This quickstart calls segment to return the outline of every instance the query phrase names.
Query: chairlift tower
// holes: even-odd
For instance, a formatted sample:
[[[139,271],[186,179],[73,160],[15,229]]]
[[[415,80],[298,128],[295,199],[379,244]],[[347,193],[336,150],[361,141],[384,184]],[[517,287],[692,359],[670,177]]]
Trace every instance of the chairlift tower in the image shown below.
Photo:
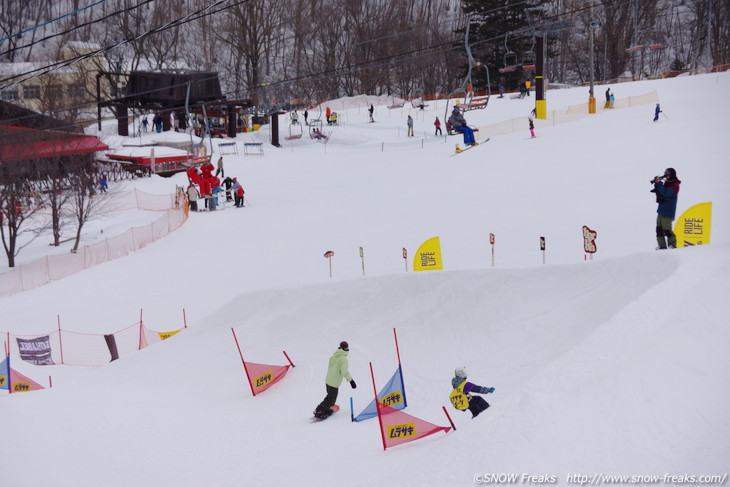
[[[547,119],[547,109],[545,95],[546,84],[545,84],[547,36],[550,32],[556,32],[570,27],[569,23],[565,21],[557,22],[550,22],[545,19],[545,7],[532,7],[530,8],[525,8],[525,15],[529,24],[529,28],[535,40],[534,45],[535,73],[535,115],[537,119]]]

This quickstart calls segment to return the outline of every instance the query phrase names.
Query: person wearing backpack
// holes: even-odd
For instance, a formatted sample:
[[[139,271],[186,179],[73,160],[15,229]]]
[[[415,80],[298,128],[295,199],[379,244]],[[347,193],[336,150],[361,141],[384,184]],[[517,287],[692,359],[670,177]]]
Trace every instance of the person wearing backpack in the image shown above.
[[[482,387],[470,382],[466,381],[467,377],[466,367],[460,367],[455,369],[455,376],[451,382],[453,390],[449,397],[452,404],[455,408],[464,411],[469,410],[472,414],[472,419],[491,406],[486,400],[479,396],[472,396],[472,393],[484,394],[493,393],[495,389],[494,387]]]

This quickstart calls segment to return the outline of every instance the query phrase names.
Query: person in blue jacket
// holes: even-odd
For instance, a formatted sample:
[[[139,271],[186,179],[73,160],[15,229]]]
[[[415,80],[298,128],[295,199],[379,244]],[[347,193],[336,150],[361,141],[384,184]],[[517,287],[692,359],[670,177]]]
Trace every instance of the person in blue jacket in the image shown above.
[[[335,404],[340,386],[343,378],[347,380],[353,389],[357,387],[355,382],[351,376],[348,369],[348,359],[349,345],[346,341],[342,341],[337,349],[329,360],[328,368],[326,378],[326,389],[327,393],[324,399],[316,408],[313,413],[316,418],[321,419],[325,419],[334,412],[331,408]]]
[[[485,394],[494,393],[494,387],[483,387],[467,381],[467,373],[465,367],[460,367],[455,369],[455,376],[451,381],[453,390],[449,397],[453,406],[457,409],[464,411],[468,409],[472,414],[472,419],[491,406],[486,400],[478,396],[472,396],[472,393]]]
[[[658,121],[659,117],[659,114],[662,113],[659,102],[658,104],[657,102],[655,109],[655,115],[653,120],[654,122]]]
[[[678,196],[681,182],[677,177],[675,168],[667,168],[662,176],[657,176],[652,182],[654,185],[652,192],[656,193],[656,201],[658,204],[657,213],[656,232],[658,244],[657,250],[671,248],[676,248],[676,236],[672,229],[673,220],[675,219]]]

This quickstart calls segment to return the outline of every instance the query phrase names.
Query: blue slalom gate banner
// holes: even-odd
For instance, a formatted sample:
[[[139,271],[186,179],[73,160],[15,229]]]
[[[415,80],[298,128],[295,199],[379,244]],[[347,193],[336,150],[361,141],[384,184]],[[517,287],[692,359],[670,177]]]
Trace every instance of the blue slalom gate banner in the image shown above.
[[[378,396],[379,403],[389,407],[384,411],[399,410],[404,409],[407,405],[404,382],[402,376],[401,366],[399,365],[395,373],[379,393]],[[351,421],[359,422],[376,417],[378,413],[376,407],[374,398],[370,403],[357,417],[353,417]],[[383,409],[380,414],[384,414]]]
[[[0,363],[0,389],[9,390],[10,372],[9,365],[9,358],[5,357],[7,358]]]

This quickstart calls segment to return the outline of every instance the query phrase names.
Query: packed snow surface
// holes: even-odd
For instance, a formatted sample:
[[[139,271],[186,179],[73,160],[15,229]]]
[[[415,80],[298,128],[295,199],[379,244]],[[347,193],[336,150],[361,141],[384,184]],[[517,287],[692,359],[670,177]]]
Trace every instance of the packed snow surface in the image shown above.
[[[467,112],[466,120],[477,127],[515,118],[524,121],[515,133],[498,137],[459,156],[450,157],[461,137],[434,137],[433,118],[444,120],[445,101],[430,102],[423,112],[409,105],[389,111],[383,99],[336,100],[327,105],[340,114],[341,127],[322,127],[332,134],[327,145],[305,136],[276,148],[267,143],[268,129],[238,137],[240,155],[224,155],[225,175],[236,176],[246,189],[246,208],[192,214],[181,229],[139,251],[30,291],[1,298],[0,330],[22,335],[55,331],[59,319],[65,330],[100,334],[113,332],[138,321],[142,309],[145,326],[162,332],[182,327],[184,308],[188,328],[172,338],[102,367],[34,366],[15,360],[14,367],[44,385],[52,374],[53,389],[0,396],[2,485],[10,487],[251,486],[470,486],[492,475],[518,474],[518,483],[529,484],[528,474],[562,485],[577,479],[576,475],[727,475],[730,470],[730,327],[730,205],[727,122],[730,73],[611,85],[617,99],[656,90],[664,113],[653,123],[654,104],[608,111],[556,126],[538,125],[532,140],[525,120],[535,100],[492,99],[487,109]],[[398,367],[392,329],[396,328],[410,414],[446,427],[445,405],[458,429],[383,451],[377,419],[351,423],[349,401],[352,396],[357,414],[374,397],[369,365],[382,386]],[[674,166],[682,183],[677,214],[700,202],[714,203],[711,245],[655,252],[655,200],[648,180]],[[325,422],[310,424],[311,412],[324,396],[327,361],[342,339],[350,343],[349,364],[358,389],[343,382],[338,400],[343,409]],[[467,366],[470,381],[497,389],[486,397],[492,407],[474,420],[449,406],[450,380],[457,366]],[[256,398],[251,395],[230,328],[235,328],[246,361],[285,365],[284,349],[296,365],[284,379]],[[82,245],[158,218],[155,212],[125,211],[91,223]],[[110,190],[166,194],[187,183],[185,174],[110,184]],[[412,273],[412,258],[422,241],[440,236],[445,271]],[[587,102],[587,87],[548,92],[548,111]],[[18,263],[30,262],[54,250],[45,236],[21,252]],[[581,229],[584,224],[598,232],[596,257],[586,260]],[[264,156],[243,156],[242,142],[264,141]],[[416,137],[406,137],[406,115],[415,118]],[[369,100],[376,101],[374,123],[368,123]],[[491,265],[490,233],[495,233],[495,266]],[[113,147],[122,147],[118,137],[102,136]],[[332,250],[332,279],[324,252]],[[545,266],[538,241],[546,237]]]

